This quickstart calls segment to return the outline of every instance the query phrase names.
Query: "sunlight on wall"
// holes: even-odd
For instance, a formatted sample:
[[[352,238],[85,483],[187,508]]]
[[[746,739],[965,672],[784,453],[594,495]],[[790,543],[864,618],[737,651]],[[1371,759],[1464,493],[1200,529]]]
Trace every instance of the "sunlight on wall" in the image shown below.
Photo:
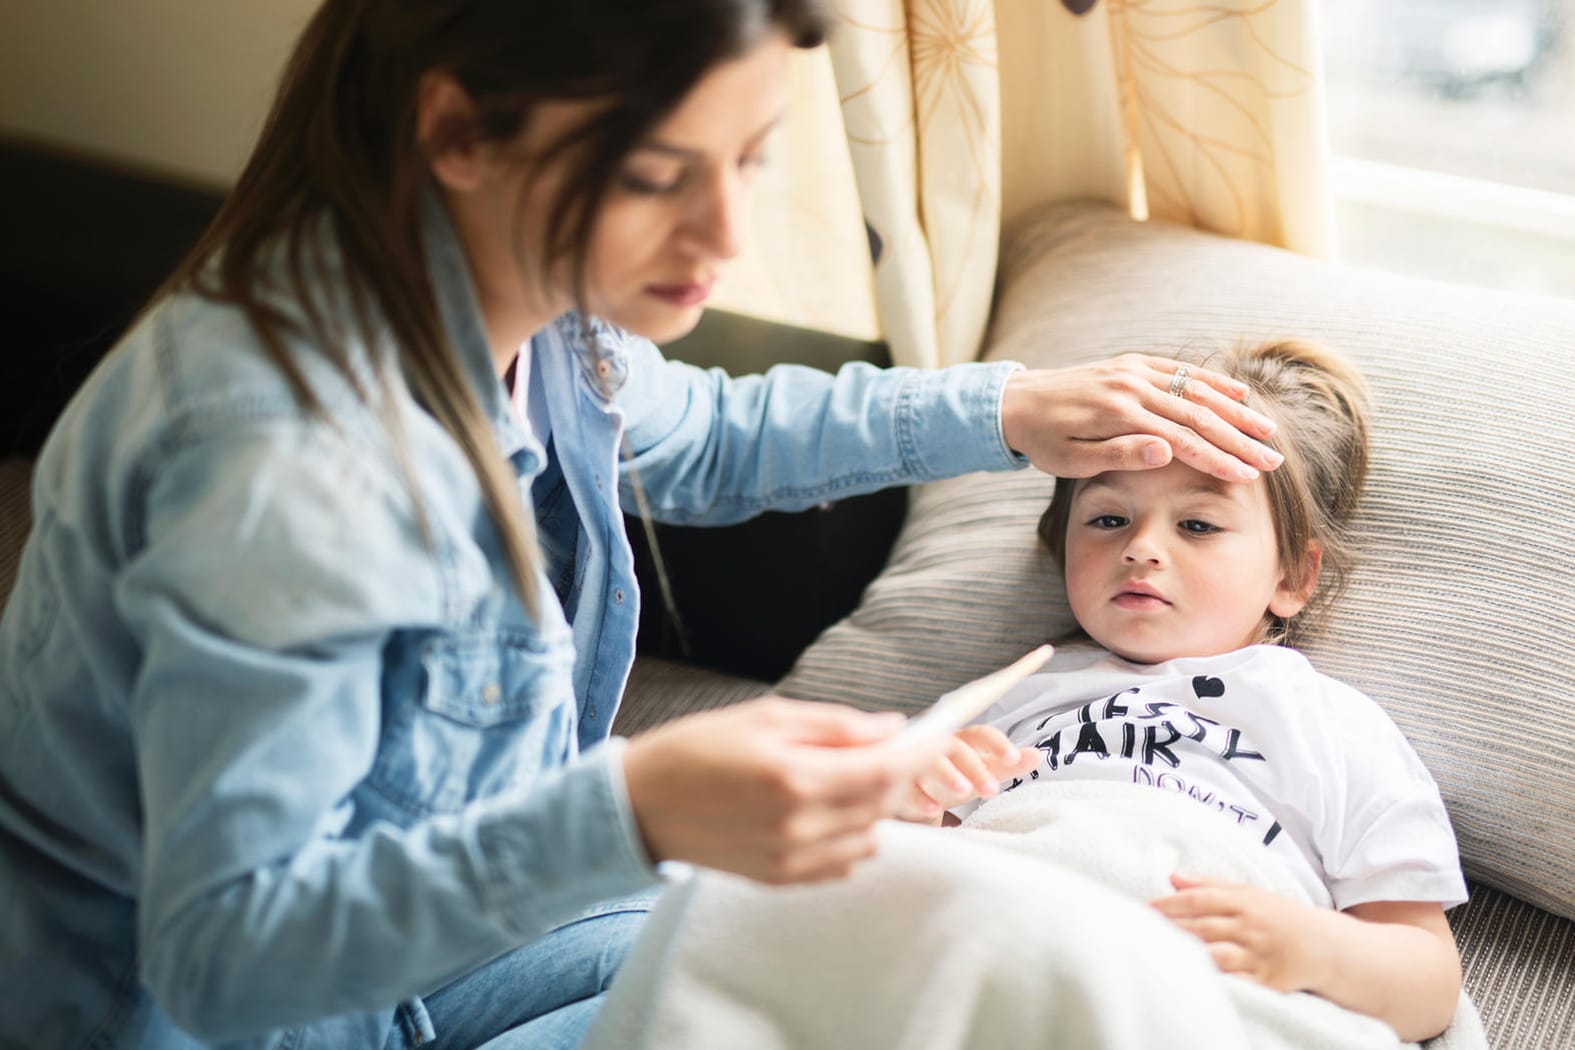
[[[730,265],[712,300],[714,306],[775,321],[833,332],[859,339],[880,339],[880,325],[876,315],[870,250],[828,54],[824,47],[809,51],[795,51],[790,58],[791,106],[767,149],[768,163],[761,173],[753,207],[751,236],[743,254]]]
[[[257,134],[290,46],[317,5],[317,0],[267,0],[266,4],[233,0],[139,0],[107,3],[102,0],[8,0],[0,5],[0,134],[37,141],[193,182],[223,186],[234,180]]]

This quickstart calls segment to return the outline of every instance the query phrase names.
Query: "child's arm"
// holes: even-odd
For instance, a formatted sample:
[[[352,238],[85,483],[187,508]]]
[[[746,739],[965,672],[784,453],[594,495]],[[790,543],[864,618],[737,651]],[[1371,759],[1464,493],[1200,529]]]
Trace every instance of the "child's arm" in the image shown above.
[[[1419,1041],[1440,1034],[1453,1016],[1461,985],[1461,967],[1457,948],[1441,905],[1433,902],[1383,901],[1356,905],[1343,912],[1319,908],[1254,887],[1175,875],[1170,879],[1178,892],[1151,903],[1179,926],[1204,940],[1219,967],[1280,991],[1311,991],[1350,1009],[1386,1021],[1404,1041]]]
[[[972,725],[957,731],[945,751],[932,766],[917,776],[896,816],[912,822],[940,825],[946,809],[976,798],[988,798],[997,794],[1003,781],[1024,774],[1038,764],[1039,754],[1033,748],[1019,749],[999,730],[992,726]]]

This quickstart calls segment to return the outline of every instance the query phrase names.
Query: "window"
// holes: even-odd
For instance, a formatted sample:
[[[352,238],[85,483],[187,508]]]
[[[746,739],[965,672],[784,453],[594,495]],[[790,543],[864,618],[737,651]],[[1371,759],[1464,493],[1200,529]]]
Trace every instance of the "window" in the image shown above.
[[[1575,0],[1325,0],[1320,4],[1333,158],[1332,178],[1342,256],[1351,262],[1464,282],[1575,296]]]

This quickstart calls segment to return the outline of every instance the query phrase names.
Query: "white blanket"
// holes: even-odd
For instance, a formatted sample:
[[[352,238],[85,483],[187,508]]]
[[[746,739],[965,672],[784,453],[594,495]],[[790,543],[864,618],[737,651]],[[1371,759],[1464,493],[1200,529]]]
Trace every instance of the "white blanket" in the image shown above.
[[[1301,898],[1296,882],[1256,841],[1198,803],[1142,786],[1091,784],[1029,785],[982,806],[962,828],[947,830],[894,823],[883,827],[881,854],[844,882],[775,889],[717,872],[700,871],[663,894],[583,1046],[589,1050],[789,1050],[973,1050],[1019,1047],[1301,1050],[1389,1050],[1402,1045],[1387,1025],[1308,994],[1281,994],[1218,972],[1202,945],[1148,907],[1146,901],[1169,892],[1168,873],[1176,870],[1252,883]],[[1478,1015],[1463,995],[1454,1023],[1430,1050],[1487,1050]]]

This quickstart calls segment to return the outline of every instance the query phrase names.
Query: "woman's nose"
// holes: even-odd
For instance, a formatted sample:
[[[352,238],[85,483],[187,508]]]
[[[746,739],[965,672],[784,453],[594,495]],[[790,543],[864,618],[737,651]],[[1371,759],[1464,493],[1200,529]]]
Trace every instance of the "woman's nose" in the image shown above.
[[[708,181],[703,197],[685,224],[686,246],[693,252],[717,259],[732,259],[743,250],[748,212],[749,193],[747,183],[734,172],[721,172]]]

